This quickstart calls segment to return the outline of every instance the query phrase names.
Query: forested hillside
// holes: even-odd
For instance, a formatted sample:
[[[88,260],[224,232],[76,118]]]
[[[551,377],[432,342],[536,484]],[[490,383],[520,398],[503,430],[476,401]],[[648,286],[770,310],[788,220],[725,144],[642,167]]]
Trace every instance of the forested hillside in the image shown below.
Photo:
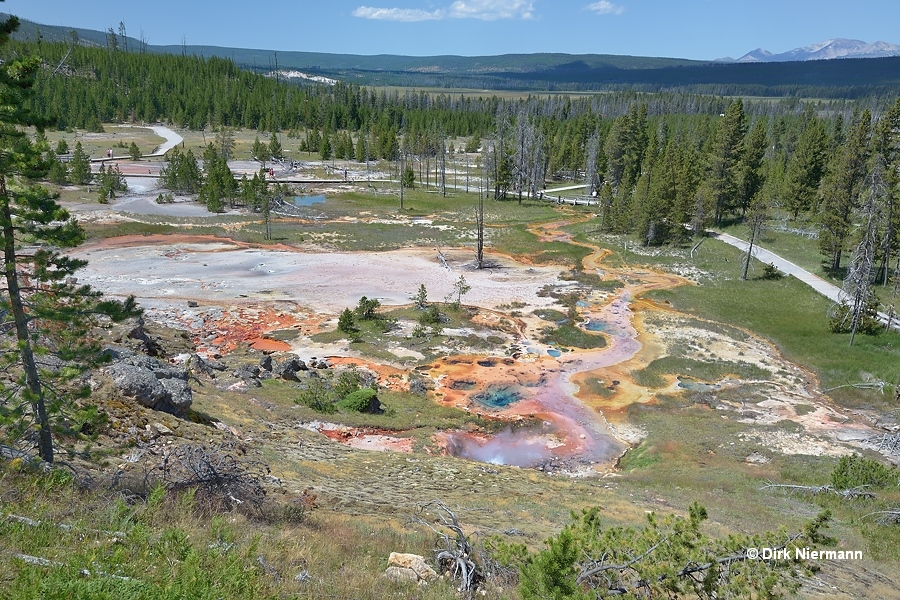
[[[545,53],[486,56],[420,56],[334,54],[306,51],[274,52],[270,50],[191,45],[161,46],[127,36],[126,23],[101,31],[43,25],[24,21],[17,39],[30,41],[65,42],[76,40],[83,45],[106,47],[116,44],[140,52],[227,58],[242,68],[270,74],[276,67],[356,83],[360,85],[538,91],[611,91],[634,90],[653,93],[671,91],[734,96],[815,97],[836,99],[894,95],[900,84],[900,57],[749,64],[739,64],[657,57],[614,55]]]
[[[118,47],[94,48],[64,43],[12,44],[9,53],[38,53],[44,60],[32,109],[59,128],[99,128],[102,121],[167,122],[194,130],[237,127],[268,131],[287,131],[302,140],[297,148],[329,157],[398,159],[401,153],[428,159],[446,154],[455,138],[469,152],[481,151],[484,177],[496,198],[538,196],[552,179],[585,181],[600,204],[601,229],[636,234],[648,245],[680,241],[693,230],[745,216],[766,221],[774,211],[821,229],[820,246],[831,270],[840,270],[868,190],[879,188],[871,177],[892,178],[898,159],[898,108],[877,98],[861,101],[738,100],[690,94],[643,94],[631,92],[581,96],[554,95],[504,98],[379,90],[346,84],[297,86],[243,70],[227,59],[130,52]],[[897,247],[897,216],[891,200],[878,197],[882,241],[875,252],[883,280]]]

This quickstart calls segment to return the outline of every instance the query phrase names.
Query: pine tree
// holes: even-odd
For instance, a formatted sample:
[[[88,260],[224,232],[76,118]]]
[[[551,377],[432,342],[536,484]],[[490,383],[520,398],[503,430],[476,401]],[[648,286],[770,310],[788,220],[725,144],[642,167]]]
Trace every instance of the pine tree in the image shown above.
[[[77,141],[75,147],[69,166],[70,180],[76,185],[85,185],[91,182],[92,177],[89,157],[84,151],[81,142]]]
[[[202,180],[200,169],[192,150],[183,153],[176,147],[169,153],[167,165],[160,171],[159,185],[164,188],[182,194],[193,194],[199,191]]]
[[[48,463],[54,461],[53,427],[57,417],[89,391],[78,379],[86,368],[100,361],[101,351],[90,335],[93,322],[102,315],[120,318],[136,313],[132,298],[124,304],[100,301],[99,294],[87,286],[75,286],[72,275],[86,263],[63,255],[56,249],[77,246],[84,238],[84,233],[74,219],[54,200],[46,189],[34,183],[35,179],[45,175],[47,164],[42,158],[40,149],[27,138],[24,127],[44,125],[23,108],[40,63],[37,59],[20,59],[4,65],[0,75],[0,231],[2,235],[6,287],[0,295],[0,338],[4,351],[0,355],[3,370],[6,374],[2,381],[3,393],[0,402],[0,421],[8,436],[25,435],[36,430],[39,456]],[[0,46],[5,45],[18,26],[17,17],[8,17],[0,26]],[[31,248],[19,246],[23,238],[40,245]],[[47,358],[52,354],[58,362],[53,369]]]
[[[282,146],[276,134],[273,132],[271,136],[270,141],[268,145],[268,152],[270,157],[280,160],[283,156],[283,151]]]
[[[852,125],[848,136],[843,145],[836,149],[829,164],[828,171],[823,180],[818,216],[820,226],[819,237],[819,249],[829,262],[830,270],[836,273],[840,268],[841,258],[852,227],[854,213],[859,204],[859,197],[862,185],[867,173],[871,124],[870,112],[866,110]]]
[[[712,223],[721,224],[726,212],[733,211],[739,203],[740,163],[744,148],[743,144],[747,126],[742,100],[735,100],[728,108],[719,122],[708,158],[708,164],[705,185],[708,191],[712,212]]]
[[[743,215],[749,208],[754,198],[763,186],[765,179],[765,158],[768,147],[767,125],[764,119],[758,119],[746,137],[744,143],[743,152],[740,158],[739,171],[739,184],[738,207]]]
[[[224,126],[220,126],[216,132],[215,143],[217,150],[226,160],[230,160],[234,158],[234,150],[236,143],[234,137],[234,132],[231,128]]]
[[[261,162],[265,163],[267,159],[266,155],[268,148],[260,140],[258,136],[255,139],[251,150],[253,158]]]
[[[209,143],[204,153],[204,177],[199,192],[199,199],[207,208],[211,212],[220,212],[224,209],[226,200],[232,201],[237,194],[238,190],[234,177],[224,157],[220,155],[213,143]]]
[[[828,141],[824,126],[818,118],[810,117],[809,122],[799,138],[796,150],[787,163],[784,181],[783,202],[783,208],[789,211],[793,219],[797,219],[801,213],[811,210],[815,204],[816,194],[822,177],[824,173]]]

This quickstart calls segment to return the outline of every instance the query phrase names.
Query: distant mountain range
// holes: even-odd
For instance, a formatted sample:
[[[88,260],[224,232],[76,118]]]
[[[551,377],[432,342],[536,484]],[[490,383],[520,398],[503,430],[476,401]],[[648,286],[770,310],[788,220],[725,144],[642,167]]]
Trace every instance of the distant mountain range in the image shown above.
[[[246,69],[299,82],[329,84],[341,81],[362,85],[479,90],[576,91],[628,90],[638,92],[675,90],[706,94],[785,97],[790,96],[849,98],[876,95],[895,97],[900,95],[900,46],[879,42],[872,44],[850,40],[832,40],[777,55],[759,49],[736,60],[704,61],[671,58],[616,55],[547,53],[482,56],[421,56],[333,54],[303,51],[280,51],[192,45],[163,46],[130,37],[116,40],[120,50],[227,58]],[[24,20],[16,38],[24,40],[43,40],[103,47],[110,43],[104,31],[44,25]],[[860,60],[814,60],[851,56]]]
[[[722,62],[754,63],[763,62],[778,62],[824,60],[843,58],[874,58],[900,56],[900,45],[880,41],[869,43],[859,40],[837,38],[798,48],[786,52],[775,54],[761,48],[756,49],[744,55],[735,61],[731,59],[722,59]]]

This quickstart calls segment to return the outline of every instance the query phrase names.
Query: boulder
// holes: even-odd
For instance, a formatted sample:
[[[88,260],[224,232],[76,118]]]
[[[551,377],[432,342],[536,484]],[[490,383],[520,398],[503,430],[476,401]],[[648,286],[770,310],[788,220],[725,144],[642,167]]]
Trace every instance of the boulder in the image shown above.
[[[295,357],[291,357],[273,364],[272,371],[273,375],[282,379],[293,381],[300,381],[296,374],[299,372],[309,370],[305,362]]]
[[[127,350],[107,349],[107,353],[112,359],[114,363],[104,369],[122,395],[133,398],[144,407],[180,415],[192,405],[192,393],[188,380],[188,372],[184,369],[175,368],[154,358]]]
[[[224,371],[228,368],[226,365],[216,360],[209,360],[195,353],[190,356],[188,363],[188,368],[192,370],[197,374],[202,374],[214,379],[216,376],[214,371]]]
[[[418,582],[420,581],[415,571],[411,569],[393,566],[388,566],[384,573],[384,577],[395,582]]]
[[[259,378],[261,372],[259,367],[255,365],[240,365],[232,374],[234,377],[240,379],[242,383],[246,384],[249,387],[262,387]]]
[[[392,552],[389,557],[388,562],[388,566],[384,576],[397,581],[408,581],[427,582],[439,576],[434,569],[428,565],[424,558],[420,555]]]

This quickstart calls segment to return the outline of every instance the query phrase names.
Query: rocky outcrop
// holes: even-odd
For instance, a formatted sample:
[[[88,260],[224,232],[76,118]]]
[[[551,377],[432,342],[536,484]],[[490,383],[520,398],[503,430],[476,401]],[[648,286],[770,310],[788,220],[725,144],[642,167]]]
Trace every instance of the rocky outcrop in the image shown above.
[[[308,368],[305,362],[295,357],[289,357],[282,361],[278,361],[272,365],[272,372],[273,376],[290,381],[299,381],[298,373],[302,371],[307,371]]]
[[[152,321],[145,321],[143,317],[139,316],[111,324],[108,335],[110,341],[120,347],[125,347],[137,352],[160,358],[172,357],[184,353],[194,352],[194,346],[186,332],[168,327]]]
[[[435,570],[429,566],[423,557],[419,555],[392,552],[389,557],[388,566],[384,574],[385,577],[395,581],[411,581],[421,583],[427,583],[438,576]]]
[[[262,384],[259,378],[261,373],[260,367],[255,365],[242,365],[232,372],[232,376],[240,380],[249,387],[261,387]]]
[[[192,405],[192,393],[188,380],[188,373],[186,369],[177,368],[151,357],[128,350],[120,349],[107,349],[106,353],[112,358],[112,364],[104,369],[111,379],[115,387],[122,395],[133,399],[145,407],[174,414],[181,414]]]
[[[187,367],[194,373],[200,375],[202,374],[214,379],[216,376],[215,371],[223,372],[227,370],[227,366],[222,362],[215,360],[209,360],[195,353],[189,357]]]

